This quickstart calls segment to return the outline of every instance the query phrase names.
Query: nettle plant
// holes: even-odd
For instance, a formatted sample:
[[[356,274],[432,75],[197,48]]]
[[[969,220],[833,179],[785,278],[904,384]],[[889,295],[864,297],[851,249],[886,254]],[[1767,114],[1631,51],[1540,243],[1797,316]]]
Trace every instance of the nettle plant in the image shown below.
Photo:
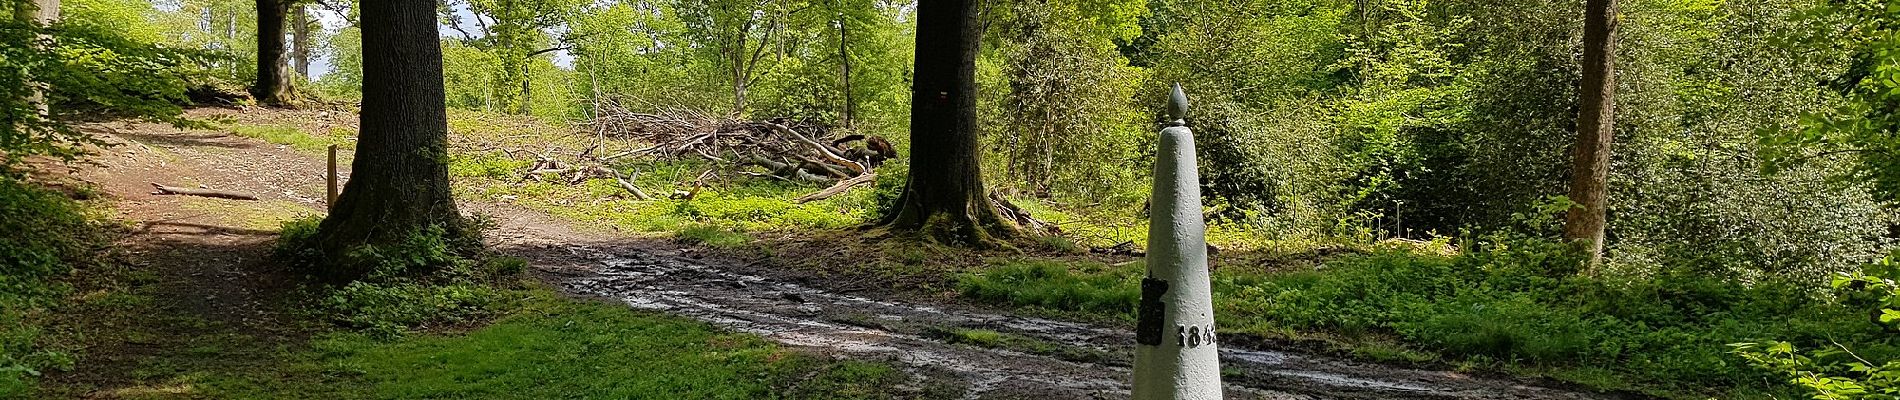
[[[1792,343],[1781,341],[1731,344],[1735,352],[1754,366],[1789,376],[1789,382],[1810,392],[1814,399],[1900,399],[1900,360],[1870,361],[1843,345],[1829,341],[1832,346],[1810,350],[1800,350]],[[1887,257],[1857,273],[1844,273],[1832,281],[1833,288],[1839,292],[1844,306],[1869,306],[1871,319],[1890,333],[1900,331],[1900,285],[1893,279],[1900,276],[1900,255]]]

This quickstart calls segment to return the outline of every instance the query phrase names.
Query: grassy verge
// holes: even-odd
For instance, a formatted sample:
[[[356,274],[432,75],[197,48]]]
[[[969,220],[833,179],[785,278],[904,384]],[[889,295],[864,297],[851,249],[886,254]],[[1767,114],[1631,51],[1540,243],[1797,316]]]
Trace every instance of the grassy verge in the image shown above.
[[[354,331],[330,331],[278,351],[260,355],[264,361],[244,366],[183,359],[168,363],[170,372],[137,389],[120,391],[132,398],[176,398],[269,399],[291,398],[366,399],[481,398],[506,399],[571,398],[581,393],[590,398],[700,398],[709,399],[810,398],[871,399],[893,397],[888,387],[904,377],[887,366],[871,363],[827,360],[790,351],[755,336],[723,332],[700,322],[636,311],[614,304],[562,298],[543,288],[511,293],[522,298],[516,310],[473,330],[410,335],[394,339]]]
[[[255,320],[214,317],[180,299],[174,276],[154,269],[191,266],[118,265],[90,270],[92,285],[61,310],[76,325],[72,342],[110,344],[111,350],[87,356],[72,374],[109,376],[56,378],[37,388],[22,384],[0,398],[72,398],[98,396],[131,399],[419,399],[452,398],[540,399],[545,398],[695,398],[718,399],[793,398],[873,399],[929,396],[891,389],[908,377],[883,364],[828,359],[787,349],[753,335],[728,332],[695,320],[633,310],[620,304],[564,297],[520,275],[520,260],[501,257],[469,262],[447,251],[447,244],[420,234],[409,242],[363,250],[350,256],[356,261],[375,263],[384,272],[406,272],[397,277],[380,275],[345,285],[279,285]],[[317,224],[313,218],[284,223],[285,244],[307,239]],[[414,269],[440,263],[426,273]]]
[[[25,397],[43,371],[72,369],[73,357],[67,352],[48,347],[41,336],[43,323],[49,311],[69,289],[57,280],[79,263],[90,262],[93,251],[102,238],[96,207],[74,199],[92,197],[89,190],[79,189],[64,193],[0,174],[0,232],[8,232],[0,237],[0,398]]]
[[[354,141],[350,139],[354,133],[340,128],[320,135],[310,134],[297,127],[290,126],[261,124],[263,125],[240,124],[229,128],[232,133],[240,136],[258,139],[271,143],[287,146],[299,152],[314,155],[326,155],[328,146],[337,145],[341,149],[354,149]]]
[[[1900,351],[1896,338],[1831,296],[1818,296],[1800,285],[1766,282],[1747,285],[1719,279],[1665,274],[1652,278],[1581,277],[1559,272],[1573,269],[1576,261],[1556,245],[1525,241],[1473,249],[1457,255],[1424,254],[1394,249],[1334,259],[1312,269],[1272,272],[1217,270],[1214,277],[1216,315],[1223,333],[1282,339],[1317,340],[1358,356],[1398,361],[1449,363],[1464,368],[1552,378],[1602,390],[1633,391],[1669,398],[1787,398],[1792,391],[1779,379],[1744,365],[1726,344],[1788,338],[1807,347],[1825,347],[1837,341],[1872,359],[1889,359]],[[1132,320],[1144,266],[1012,261],[958,279],[962,296],[992,303]]]

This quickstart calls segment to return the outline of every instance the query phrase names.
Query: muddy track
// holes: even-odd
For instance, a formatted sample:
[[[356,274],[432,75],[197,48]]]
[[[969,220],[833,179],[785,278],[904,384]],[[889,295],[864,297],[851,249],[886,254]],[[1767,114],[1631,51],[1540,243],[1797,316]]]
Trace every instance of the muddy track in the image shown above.
[[[465,210],[495,216],[500,225],[493,238],[498,249],[531,258],[539,275],[572,294],[616,300],[637,308],[688,316],[819,352],[857,359],[892,361],[914,377],[908,388],[893,388],[940,398],[939,387],[960,388],[962,398],[1112,399],[1127,398],[1132,334],[1123,329],[1008,315],[956,306],[853,296],[797,282],[799,273],[760,275],[742,266],[721,266],[678,257],[674,246],[655,246],[621,236],[575,232],[569,223],[507,205],[463,202]],[[180,132],[147,124],[125,124],[124,132],[101,125],[99,135],[123,143],[123,160],[89,174],[110,190],[140,201],[177,202],[182,199],[142,197],[147,181],[203,182],[259,194],[294,208],[310,207],[321,194],[317,159],[282,148],[215,132]],[[1299,353],[1242,349],[1224,344],[1222,355],[1229,399],[1588,399],[1602,396],[1448,372],[1404,369]],[[1044,344],[1033,348],[988,348],[955,343],[953,330],[976,329],[1000,332]],[[313,113],[289,115],[289,121],[323,121]],[[200,110],[201,115],[224,113],[218,110]]]
[[[842,294],[633,247],[561,244],[565,266],[553,268],[556,283],[571,293],[619,300],[632,307],[688,316],[740,331],[758,334],[786,344],[864,359],[895,361],[920,381],[945,380],[965,389],[963,398],[1037,398],[1052,399],[1127,398],[1132,332],[1086,324],[1007,315]],[[1589,399],[1601,396],[1447,372],[1403,369],[1289,352],[1238,349],[1230,346],[1221,349],[1229,399]],[[1061,350],[988,348],[956,343],[947,332],[959,329],[982,329],[1067,347]]]

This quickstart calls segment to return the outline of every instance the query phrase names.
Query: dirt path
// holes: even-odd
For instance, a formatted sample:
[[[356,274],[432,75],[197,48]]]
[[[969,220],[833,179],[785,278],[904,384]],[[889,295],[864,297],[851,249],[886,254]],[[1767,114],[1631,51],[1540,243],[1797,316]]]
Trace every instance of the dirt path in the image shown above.
[[[560,223],[532,213],[493,210],[502,227],[499,237],[507,251],[530,258],[546,277],[572,293],[619,300],[635,308],[660,310],[771,338],[780,342],[857,358],[895,361],[922,379],[948,379],[968,389],[965,398],[1126,398],[1133,332],[1079,323],[1009,315],[948,304],[923,304],[829,292],[819,284],[800,283],[798,279],[749,273],[692,260],[687,249],[671,249],[645,241],[603,237],[560,228]],[[1230,399],[1592,399],[1600,396],[1442,371],[1404,369],[1299,353],[1228,346],[1221,350]],[[1059,348],[988,348],[958,343],[945,332],[972,329],[997,332]]]
[[[91,158],[73,174],[112,195],[117,219],[128,222],[127,229],[113,244],[108,263],[75,271],[73,283],[78,299],[64,312],[83,317],[59,320],[49,329],[68,346],[83,348],[75,371],[49,374],[44,396],[71,398],[119,398],[188,397],[193,389],[173,382],[173,378],[212,366],[228,370],[266,368],[281,344],[297,341],[311,328],[290,315],[281,292],[294,290],[284,273],[268,261],[279,221],[318,213],[313,195],[323,189],[294,171],[307,171],[315,161],[268,144],[211,132],[188,132],[147,124],[101,123],[84,127],[114,146]],[[179,196],[151,196],[152,182],[185,187],[205,186],[260,195],[262,201],[236,201]]]
[[[904,300],[862,297],[828,291],[823,285],[775,273],[773,277],[693,261],[668,244],[577,230],[543,214],[495,204],[463,204],[466,210],[493,215],[500,226],[490,239],[501,250],[529,258],[542,278],[573,294],[617,300],[637,308],[661,310],[768,337],[787,344],[844,357],[892,361],[919,379],[967,387],[964,398],[1126,398],[1131,336],[1122,330],[1062,321],[1020,317],[952,305],[911,303]],[[150,228],[130,241],[131,246],[204,261],[196,269],[175,269],[166,276],[176,286],[163,294],[186,302],[177,306],[219,322],[268,326],[269,312],[246,308],[258,284],[231,284],[247,277],[246,263],[260,259],[272,223],[321,208],[321,163],[314,157],[258,141],[210,132],[185,132],[145,125],[116,128],[108,140],[127,144],[104,156],[104,166],[82,174],[124,199],[121,209]],[[1401,369],[1305,354],[1227,346],[1222,351],[1230,398],[1295,399],[1584,399],[1596,396],[1450,372]],[[145,182],[235,190],[259,194],[264,201],[248,203],[150,195]],[[996,332],[1039,345],[1026,348],[989,348],[957,343],[955,332],[973,329]],[[107,353],[135,360],[140,350],[130,345]],[[109,368],[97,376],[72,378],[105,382],[120,379]],[[180,252],[198,248],[229,249],[206,254]],[[184,295],[195,291],[210,293],[199,302]],[[193,265],[190,260],[171,260],[173,265]]]

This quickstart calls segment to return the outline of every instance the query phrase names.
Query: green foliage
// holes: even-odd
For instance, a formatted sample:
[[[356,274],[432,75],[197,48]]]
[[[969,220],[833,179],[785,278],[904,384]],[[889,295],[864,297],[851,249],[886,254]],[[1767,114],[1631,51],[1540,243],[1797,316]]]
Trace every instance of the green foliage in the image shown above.
[[[97,241],[99,228],[83,205],[59,193],[14,178],[0,177],[0,232],[58,232],[62,234],[17,234],[0,236],[0,399],[26,395],[32,380],[47,369],[71,368],[72,360],[68,355],[41,347],[39,340],[40,329],[31,321],[46,311],[66,289],[57,279],[72,269],[74,263],[89,257]]]
[[[1155,1],[1143,23],[1144,37],[1119,42],[1131,65],[1147,67],[1153,81],[1142,85],[1139,104],[1158,116],[1165,82],[1182,82],[1195,105],[1190,109],[1189,127],[1196,129],[1205,186],[1202,190],[1213,217],[1272,234],[1419,237],[1510,230],[1528,234],[1554,234],[1515,226],[1511,214],[1564,190],[1574,132],[1580,4],[1512,0],[1380,1],[1256,0],[1243,2]],[[1611,169],[1611,262],[1620,273],[1653,274],[1665,269],[1752,280],[1785,277],[1817,282],[1884,253],[1886,226],[1895,216],[1871,195],[1874,187],[1850,180],[1830,180],[1851,166],[1836,162],[1803,163],[1769,175],[1759,168],[1783,153],[1799,156],[1829,151],[1809,141],[1756,143],[1757,129],[1796,126],[1801,113],[1831,113],[1843,101],[1823,85],[1857,69],[1841,49],[1863,49],[1859,41],[1889,37],[1870,2],[1824,6],[1821,9],[1858,9],[1858,20],[1814,8],[1810,1],[1637,1],[1624,8],[1618,60],[1619,81],[1616,165]]]
[[[988,33],[991,58],[1000,58],[1000,69],[979,83],[991,97],[979,101],[995,104],[983,114],[991,153],[999,155],[991,174],[1003,177],[996,184],[1045,198],[1058,195],[1067,198],[1109,199],[1123,206],[1139,201],[1144,195],[1142,140],[1151,130],[1137,122],[1143,118],[1131,102],[1137,86],[1143,84],[1144,70],[1128,67],[1112,41],[1140,34],[1135,19],[1146,12],[1145,1],[1061,1],[1036,3],[1012,3]]]
[[[1040,307],[1060,311],[1074,311],[1121,316],[1131,316],[1139,300],[1138,284],[1142,267],[1138,265],[1114,267],[1098,263],[1071,264],[1039,260],[1018,260],[995,265],[980,272],[963,275],[958,278],[958,288],[965,297],[992,302]]]
[[[880,166],[874,171],[879,176],[873,184],[873,192],[870,200],[875,211],[870,215],[879,216],[890,215],[898,210],[900,200],[907,183],[908,167],[904,160],[897,160]]]
[[[1883,348],[1883,354],[1869,354],[1882,362],[1871,361],[1849,347],[1831,339],[1826,344],[1812,343],[1818,349],[1798,351],[1795,344],[1784,341],[1748,342],[1731,344],[1737,354],[1756,367],[1784,376],[1793,384],[1808,391],[1815,400],[1848,399],[1900,399],[1900,357],[1890,348]],[[1890,334],[1900,323],[1900,287],[1891,277],[1900,276],[1900,264],[1894,255],[1853,274],[1840,274],[1832,284],[1844,306],[1870,310],[1870,322]]]
[[[238,0],[181,0],[174,2],[176,8],[167,12],[148,12],[167,44],[174,48],[193,49],[216,49],[223,57],[200,60],[182,66],[198,75],[194,83],[206,86],[220,86],[232,88],[248,87],[256,78],[257,15],[254,1]],[[148,8],[153,8],[152,2],[141,2]],[[99,0],[105,2],[115,2],[123,0]]]
[[[74,13],[50,28],[8,19],[0,22],[0,169],[9,172],[28,156],[51,156],[70,161],[86,153],[83,147],[100,143],[64,122],[101,111],[183,126],[203,126],[181,117],[180,103],[184,101],[187,75],[180,66],[193,61],[215,58],[212,52],[167,47],[138,30],[123,28],[147,24],[135,3],[90,0],[71,3]],[[42,116],[31,96],[41,90],[51,115]]]
[[[320,77],[314,85],[326,97],[340,99],[360,99],[362,84],[362,41],[360,28],[349,25],[326,37],[325,48],[330,49],[332,70]],[[445,45],[445,86],[453,74],[448,67],[447,55],[449,51]]]
[[[497,179],[514,178],[519,172],[530,166],[530,161],[513,159],[504,155],[485,153],[470,154],[458,152],[450,153],[449,171],[450,175],[456,177],[477,177]]]
[[[0,229],[9,232],[63,232],[69,234],[55,235],[0,235],[0,265],[5,273],[0,275],[0,304],[15,305],[28,308],[44,305],[41,301],[56,293],[58,289],[46,281],[66,272],[70,267],[69,262],[92,251],[88,232],[96,230],[82,205],[59,193],[13,178],[0,178]]]
[[[1714,388],[1732,388],[1731,395],[1777,392],[1780,388],[1759,386],[1759,375],[1728,366],[1720,344],[1777,333],[1796,336],[1872,340],[1863,329],[1841,329],[1853,316],[1815,303],[1799,285],[1773,281],[1751,286],[1694,275],[1675,275],[1637,281],[1573,276],[1578,259],[1563,245],[1517,239],[1485,243],[1452,258],[1384,252],[1327,266],[1328,273],[1302,272],[1271,278],[1259,286],[1241,285],[1234,301],[1217,309],[1245,322],[1255,317],[1262,325],[1357,334],[1390,333],[1414,345],[1457,359],[1514,366],[1601,369],[1621,377],[1621,388],[1676,395],[1714,395]],[[1244,324],[1230,331],[1250,331]]]
[[[914,8],[908,1],[892,2],[864,0],[769,2],[750,0],[671,1],[601,4],[572,16],[576,92],[597,101],[613,101],[634,111],[674,110],[685,109],[719,114],[762,115],[836,126],[887,136],[903,148],[905,138],[900,134],[908,120],[908,73]]]
[[[736,248],[748,245],[752,241],[751,237],[743,233],[731,231],[708,225],[696,225],[683,229],[679,233],[680,238],[691,243],[696,243],[718,248]]]
[[[496,314],[511,306],[506,300],[514,281],[527,267],[524,260],[487,254],[466,238],[451,237],[439,226],[406,235],[400,242],[383,245],[365,245],[353,248],[336,260],[320,260],[314,242],[322,220],[314,216],[286,222],[281,229],[277,252],[281,258],[310,269],[319,280],[342,283],[337,287],[321,287],[317,309],[339,324],[383,337],[399,336],[411,330],[468,324]]]
[[[347,284],[321,299],[320,306],[334,313],[336,322],[348,327],[381,337],[392,337],[401,335],[409,330],[466,324],[495,313],[503,293],[493,288],[479,285],[457,284],[436,285],[405,282],[381,284],[358,281]]]
[[[1563,244],[1519,237],[1497,236],[1476,240],[1458,256],[1443,256],[1388,250],[1333,260],[1317,268],[1263,274],[1218,270],[1214,277],[1215,314],[1225,333],[1263,335],[1319,335],[1357,352],[1390,353],[1403,359],[1418,350],[1480,368],[1541,374],[1607,389],[1634,390],[1669,397],[1740,396],[1785,393],[1786,386],[1764,386],[1761,373],[1736,367],[1722,345],[1742,340],[1773,337],[1798,338],[1805,342],[1835,340],[1860,346],[1863,355],[1889,355],[1900,350],[1893,338],[1865,321],[1865,315],[1819,300],[1800,285],[1776,280],[1749,285],[1689,273],[1634,280],[1575,275],[1580,256]],[[963,296],[982,301],[1132,319],[1143,267],[1019,260],[959,278]]]
[[[1789,47],[1802,48],[1836,45],[1847,49],[1846,68],[1827,83],[1845,100],[1831,110],[1808,113],[1801,118],[1800,129],[1782,131],[1768,130],[1763,137],[1764,144],[1774,150],[1771,169],[1804,163],[1815,157],[1843,154],[1850,154],[1857,162],[1848,176],[1871,181],[1881,198],[1890,201],[1900,197],[1900,158],[1892,155],[1900,143],[1894,134],[1900,125],[1900,65],[1900,21],[1900,8],[1887,2],[1866,0],[1825,1],[1800,15],[1819,25],[1835,27],[1788,39]],[[1815,58],[1839,63],[1842,53],[1837,51],[1819,53]]]

